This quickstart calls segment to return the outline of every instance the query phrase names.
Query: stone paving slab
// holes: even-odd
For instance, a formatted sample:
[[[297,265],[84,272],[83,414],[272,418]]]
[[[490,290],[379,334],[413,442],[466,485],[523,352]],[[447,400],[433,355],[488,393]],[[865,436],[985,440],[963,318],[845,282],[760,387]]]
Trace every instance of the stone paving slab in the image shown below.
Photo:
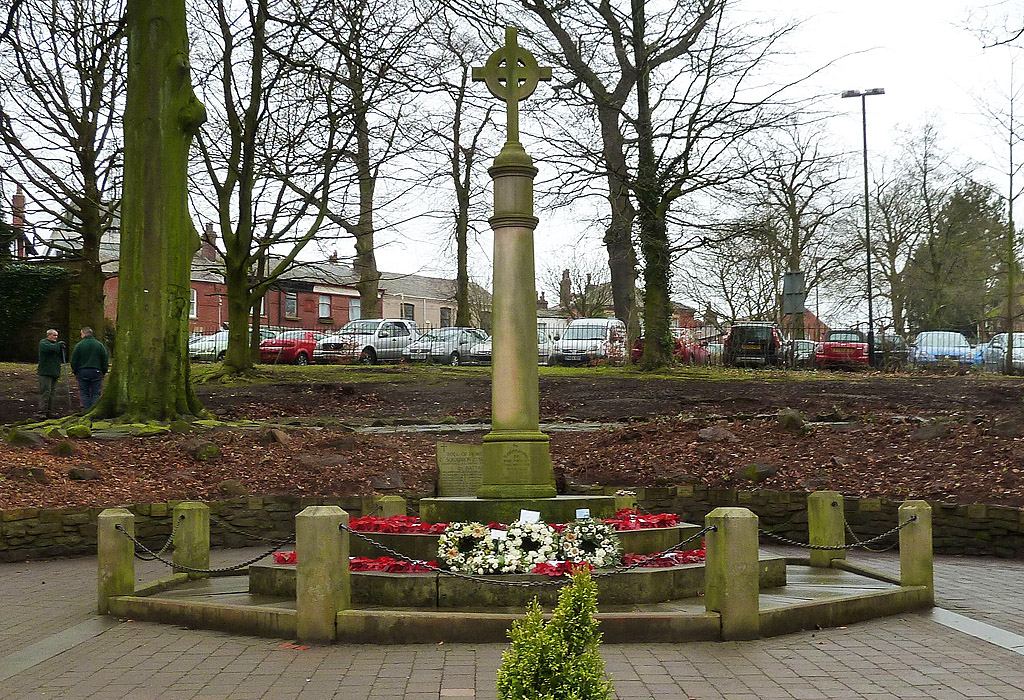
[[[445,698],[496,698],[494,679],[504,645],[451,645],[284,647],[277,641],[120,620],[116,625],[0,682],[0,700],[53,698],[171,700],[191,698],[237,700],[308,698],[431,700]],[[910,698],[1024,700],[1024,656],[934,621],[928,612],[870,621],[842,628],[800,633],[751,642],[627,645],[607,645],[602,650],[618,699],[749,700],[769,698],[800,700],[868,698],[875,700]],[[0,677],[14,654],[90,619],[95,597],[95,558],[82,558],[0,566],[3,596],[0,618]],[[940,557],[935,565],[939,605],[1018,636],[1024,629],[1024,562],[976,558]],[[895,555],[854,555],[850,559],[874,568],[896,571]],[[215,567],[247,558],[245,549],[214,552]],[[157,564],[139,564],[140,581],[158,577]]]

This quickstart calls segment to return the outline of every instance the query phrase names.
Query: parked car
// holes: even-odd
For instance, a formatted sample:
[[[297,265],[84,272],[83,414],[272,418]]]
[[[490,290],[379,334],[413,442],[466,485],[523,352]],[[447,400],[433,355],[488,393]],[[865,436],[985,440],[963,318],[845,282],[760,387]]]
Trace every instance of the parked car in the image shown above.
[[[817,365],[822,368],[847,367],[847,368],[868,367],[869,359],[868,344],[864,334],[858,330],[830,330],[816,348],[815,360]]]
[[[314,351],[314,362],[319,363],[355,363],[374,364],[387,361],[401,361],[403,349],[418,338],[419,334],[415,322],[403,319],[362,319],[348,322],[338,333],[326,336],[318,342]]]
[[[196,362],[210,362],[223,360],[227,350],[229,330],[225,329],[189,341],[188,347],[190,360]],[[275,337],[276,331],[260,328],[261,341]]]
[[[441,362],[454,366],[469,360],[472,346],[487,339],[487,333],[481,329],[464,327],[447,327],[430,331],[422,335],[415,341],[409,344],[402,352],[403,360],[410,361],[418,361]]]
[[[986,346],[980,352],[980,365],[984,370],[999,372],[1005,371],[1006,355],[1009,338],[1008,333],[1000,333],[993,337]],[[1013,334],[1012,364],[1016,373],[1024,372],[1024,333],[1017,332]]]
[[[783,346],[783,355],[787,362],[791,363],[794,367],[812,367],[815,363],[815,354],[817,345],[816,341],[803,339],[787,340]]]
[[[626,329],[624,323],[618,319],[596,318],[582,318],[572,320],[561,336],[556,336],[552,354],[552,364],[588,364],[595,361],[608,361],[621,364],[625,359],[625,345]]]
[[[973,350],[968,340],[963,334],[953,331],[924,331],[918,335],[911,349],[911,362],[917,367],[941,367],[946,366],[959,367],[968,366],[972,363]]]
[[[910,347],[902,336],[890,333],[876,333],[874,337],[875,353],[875,368],[890,370],[903,368],[907,365],[910,355]]]
[[[320,340],[324,338],[326,334],[314,331],[298,330],[289,330],[282,332],[275,337],[264,340],[260,343],[260,361],[269,364],[289,364],[306,365],[312,362],[316,344]]]
[[[776,366],[782,361],[782,335],[777,325],[773,322],[759,321],[733,323],[725,340],[723,350],[723,363],[728,366]]]
[[[710,353],[706,344],[699,343],[683,335],[674,337],[673,354],[673,360],[677,363],[706,365],[710,360]],[[631,349],[630,357],[633,363],[638,363],[642,357],[644,345],[644,340],[642,336],[635,340]]]
[[[475,364],[490,364],[492,361],[492,338],[488,337],[487,339],[472,346],[470,350],[469,361]],[[537,333],[538,353],[538,364],[544,364],[551,365],[553,356],[552,353],[554,342],[547,334],[544,330],[538,329]]]

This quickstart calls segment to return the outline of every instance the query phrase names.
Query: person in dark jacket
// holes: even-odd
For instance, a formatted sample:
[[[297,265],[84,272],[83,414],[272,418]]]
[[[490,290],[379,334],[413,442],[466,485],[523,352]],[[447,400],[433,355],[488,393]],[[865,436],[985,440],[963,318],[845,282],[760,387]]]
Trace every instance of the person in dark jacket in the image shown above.
[[[106,348],[99,340],[95,338],[93,329],[89,327],[82,327],[81,332],[81,341],[74,347],[71,357],[71,368],[78,381],[82,408],[88,410],[95,404],[101,394],[103,377],[108,369],[109,356]]]
[[[56,414],[54,408],[57,385],[61,372],[65,348],[64,343],[58,341],[58,331],[50,328],[46,333],[46,337],[40,341],[38,351],[39,403],[39,413],[48,417],[52,417]]]

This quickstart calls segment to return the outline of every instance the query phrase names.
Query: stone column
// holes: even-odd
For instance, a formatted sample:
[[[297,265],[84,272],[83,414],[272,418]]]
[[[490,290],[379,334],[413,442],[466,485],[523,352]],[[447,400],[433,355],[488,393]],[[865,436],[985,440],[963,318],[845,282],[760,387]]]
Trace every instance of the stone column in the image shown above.
[[[706,516],[705,524],[717,528],[705,535],[706,551],[705,580],[705,607],[707,611],[720,613],[722,640],[745,640],[759,638],[759,575],[758,552],[758,517],[747,508],[719,507]]]
[[[381,517],[387,518],[389,517],[407,514],[406,502],[404,498],[397,496],[383,496],[378,500],[378,504],[381,510]]]
[[[109,599],[114,596],[134,594],[135,581],[134,558],[134,544],[116,526],[120,525],[128,534],[134,536],[134,515],[125,508],[111,508],[101,512],[98,517],[98,555],[97,559],[98,577],[98,614],[105,614],[109,613]]]
[[[809,542],[812,546],[845,546],[845,519],[842,494],[832,491],[821,491],[810,494],[807,499]],[[846,558],[846,551],[842,549],[836,550],[817,550],[811,549],[810,554],[811,567],[830,567],[833,560]]]
[[[493,53],[483,67],[473,68],[473,79],[485,81],[491,93],[506,103],[507,140],[489,171],[494,187],[494,214],[489,221],[494,233],[492,320],[492,431],[483,438],[482,483],[476,494],[483,498],[554,498],[556,491],[549,450],[549,437],[539,431],[539,410],[536,301],[533,234],[539,220],[533,215],[533,181],[538,171],[519,141],[518,103],[531,95],[540,80],[550,80],[551,68],[540,68],[532,54],[517,45],[517,29],[506,27],[505,45]]]
[[[297,556],[296,579],[297,637],[302,642],[330,643],[336,639],[336,619],[338,611],[350,608],[349,552],[349,535],[338,527],[349,522],[349,515],[338,506],[309,506],[296,516],[296,546]]]
[[[172,528],[176,526],[174,533],[173,563],[177,565],[194,569],[210,569],[210,546],[209,507],[200,502],[182,502],[174,507],[172,517]],[[206,576],[205,574],[189,573],[189,578],[194,579]]]
[[[924,500],[908,500],[901,505],[898,511],[898,521],[901,525],[916,515],[916,520],[899,531],[900,567],[900,583],[905,586],[925,586],[929,591],[929,602],[934,605],[932,521],[931,506]]]

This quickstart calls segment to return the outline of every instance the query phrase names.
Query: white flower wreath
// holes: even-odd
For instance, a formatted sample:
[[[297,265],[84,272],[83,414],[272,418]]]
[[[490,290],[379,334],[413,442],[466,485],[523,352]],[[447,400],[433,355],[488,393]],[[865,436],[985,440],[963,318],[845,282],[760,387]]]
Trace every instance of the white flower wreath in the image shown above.
[[[452,569],[457,571],[470,570],[469,564],[475,560],[488,549],[487,542],[490,538],[490,531],[486,526],[478,522],[456,522],[448,525],[439,539],[438,546],[438,558]]]
[[[599,520],[585,519],[567,524],[560,538],[560,555],[565,561],[579,562],[586,561],[596,568],[617,564],[621,557],[621,546],[613,527]]]
[[[551,526],[540,522],[526,522],[518,521],[509,525],[504,543],[504,556],[508,570],[526,573],[531,571],[535,564],[551,561],[557,557],[558,549],[558,534]]]

